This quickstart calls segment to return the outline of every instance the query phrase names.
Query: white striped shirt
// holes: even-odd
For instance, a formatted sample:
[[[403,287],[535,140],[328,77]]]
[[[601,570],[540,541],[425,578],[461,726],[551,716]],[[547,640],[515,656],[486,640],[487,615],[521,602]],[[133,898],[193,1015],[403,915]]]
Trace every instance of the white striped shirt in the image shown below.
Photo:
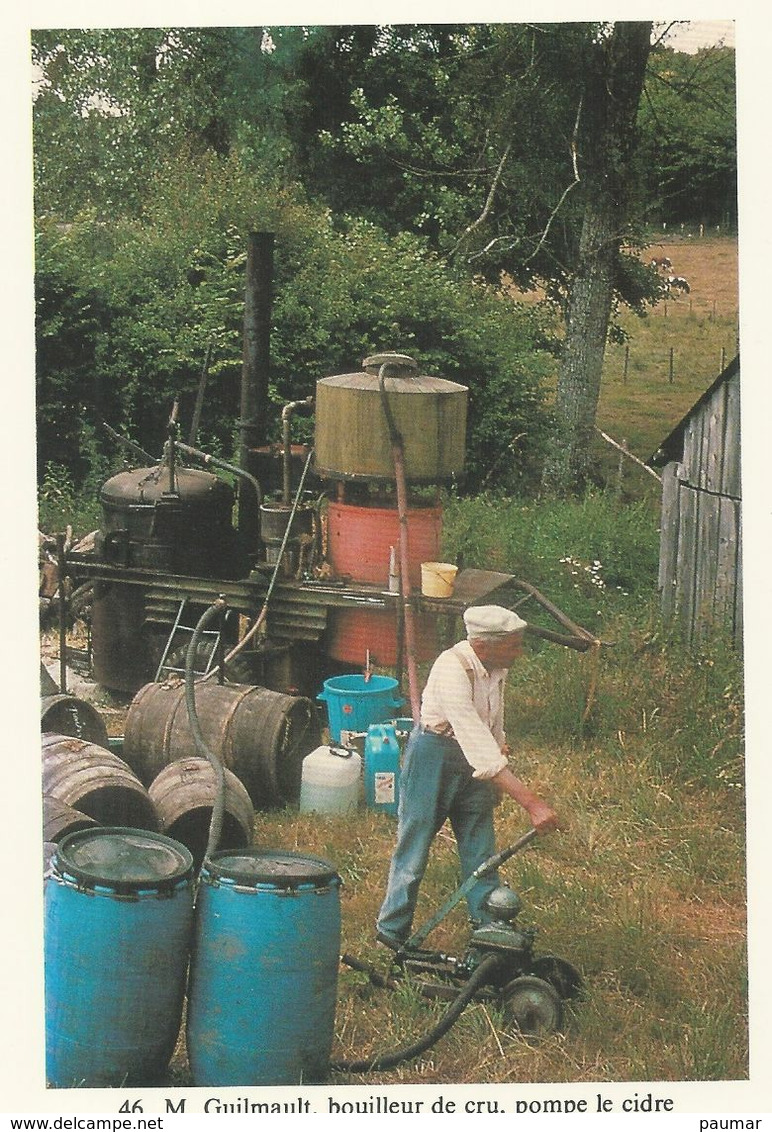
[[[508,670],[501,667],[488,672],[468,642],[462,641],[440,654],[431,669],[422,699],[421,724],[431,730],[452,733],[473,769],[475,778],[490,779],[508,764],[501,750],[506,741],[503,724],[504,708],[504,691]]]

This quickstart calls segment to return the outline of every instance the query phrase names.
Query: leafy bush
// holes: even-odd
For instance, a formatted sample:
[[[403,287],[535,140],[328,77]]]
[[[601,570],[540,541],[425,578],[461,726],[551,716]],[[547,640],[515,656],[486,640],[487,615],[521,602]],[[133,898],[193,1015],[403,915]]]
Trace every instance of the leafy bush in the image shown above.
[[[83,418],[95,428],[103,418],[154,454],[160,452],[172,403],[180,400],[180,421],[188,422],[207,347],[211,349],[203,433],[223,450],[231,449],[238,415],[243,336],[244,268],[248,233],[255,231],[275,232],[276,253],[271,350],[272,435],[278,434],[279,404],[311,394],[318,377],[358,368],[366,354],[389,349],[412,354],[424,368],[470,386],[469,463],[472,484],[479,483],[493,462],[499,481],[524,487],[535,474],[547,424],[539,383],[550,362],[547,337],[537,315],[464,280],[454,279],[418,238],[404,234],[391,240],[371,223],[343,219],[336,226],[327,212],[304,201],[298,189],[286,189],[260,174],[248,174],[234,161],[182,155],[154,175],[143,220],[119,220],[109,228],[88,214],[67,227],[41,221],[37,239],[40,441],[39,468],[52,460],[72,468],[78,483],[87,471],[75,441]],[[505,461],[514,437],[518,460]]]
[[[80,537],[97,528],[100,521],[100,510],[96,493],[76,489],[72,476],[66,468],[53,463],[47,463],[38,488],[38,529],[49,535],[64,531],[68,525],[72,527],[75,536]]]

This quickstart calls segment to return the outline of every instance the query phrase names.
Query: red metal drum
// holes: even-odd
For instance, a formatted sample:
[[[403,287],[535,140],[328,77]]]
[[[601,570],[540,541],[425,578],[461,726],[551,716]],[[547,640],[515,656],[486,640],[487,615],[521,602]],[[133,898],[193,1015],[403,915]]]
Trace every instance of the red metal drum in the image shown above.
[[[328,616],[328,626],[324,649],[325,653],[334,659],[352,664],[358,670],[365,665],[368,651],[372,665],[395,668],[398,660],[396,610],[342,609],[330,609]],[[416,657],[418,661],[433,660],[439,651],[436,619],[430,615],[420,614],[415,617]]]
[[[336,577],[348,576],[355,582],[378,585],[387,589],[391,546],[395,548],[398,562],[400,529],[399,516],[396,508],[369,507],[330,501],[327,510],[327,557]],[[421,562],[439,560],[442,526],[442,507],[427,507],[408,510],[408,548],[410,583],[417,590],[421,589]]]

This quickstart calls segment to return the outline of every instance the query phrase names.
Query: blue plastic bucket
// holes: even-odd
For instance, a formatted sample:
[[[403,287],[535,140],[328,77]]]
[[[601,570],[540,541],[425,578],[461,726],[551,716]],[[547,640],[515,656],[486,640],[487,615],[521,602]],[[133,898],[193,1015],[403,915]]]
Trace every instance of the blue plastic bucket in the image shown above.
[[[342,730],[365,732],[370,724],[385,721],[394,716],[394,709],[403,705],[404,701],[397,693],[398,682],[395,678],[379,675],[371,675],[367,680],[361,673],[334,677],[324,681],[323,690],[317,698],[326,703],[331,740],[335,743],[340,742]]]
[[[369,727],[365,741],[364,754],[364,768],[365,802],[367,807],[373,810],[395,815],[398,811],[401,748],[394,723],[374,724]]]
[[[186,847],[162,835],[137,829],[107,827],[75,831],[58,845],[45,879],[45,1005],[47,1082],[52,1088],[83,1087],[147,1086],[159,1082],[167,1068],[175,1046],[180,1025],[193,923],[193,860]]]
[[[187,1049],[194,1085],[214,1086],[278,1085],[323,1082],[327,1076],[333,1038],[340,945],[340,879],[332,865],[322,859],[282,850],[248,850],[217,852],[202,867],[196,908],[195,933],[187,1011]]]

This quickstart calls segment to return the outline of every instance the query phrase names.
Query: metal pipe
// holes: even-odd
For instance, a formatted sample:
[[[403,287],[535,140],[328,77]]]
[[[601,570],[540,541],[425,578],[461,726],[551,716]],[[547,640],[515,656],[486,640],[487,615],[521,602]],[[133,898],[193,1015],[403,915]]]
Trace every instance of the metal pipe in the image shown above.
[[[489,874],[530,843],[537,835],[537,829],[531,828],[512,845],[494,854],[481,863],[466,879],[447,900],[435,915],[413,933],[403,946],[402,951],[406,952],[420,947],[431,932],[467,894],[479,879]]]
[[[190,726],[196,749],[200,756],[208,761],[215,775],[215,795],[210,822],[208,840],[204,859],[207,860],[216,849],[221,836],[225,809],[225,773],[221,757],[208,747],[201,728],[196,708],[194,670],[197,648],[203,632],[208,624],[214,617],[221,616],[225,608],[226,602],[224,595],[220,595],[216,601],[206,610],[195,627],[186,653],[184,693]]]
[[[209,366],[212,352],[213,344],[211,339],[207,344],[206,351],[199,382],[190,430],[188,443],[193,445],[197,437],[203,405],[204,396],[208,375]]]
[[[152,465],[156,463],[156,458],[148,453],[138,445],[129,439],[121,435],[109,426],[106,422],[102,422],[101,427],[112,439],[132,452],[140,459],[148,465]]]
[[[262,492],[259,482],[255,476],[238,466],[204,452],[181,441],[175,441],[175,447],[182,453],[199,459],[204,463],[220,468],[242,478],[251,483],[256,495],[258,510],[262,502]]]
[[[169,481],[168,494],[177,494],[176,475],[175,438],[177,427],[178,401],[175,399],[167,428],[167,438],[164,453],[164,460],[168,468],[169,476]]]
[[[66,663],[67,646],[66,641],[67,630],[66,617],[66,597],[65,590],[66,568],[65,537],[64,533],[58,533],[56,537],[57,553],[58,594],[59,634],[60,683],[60,692],[65,695],[67,690]]]
[[[283,461],[283,486],[282,501],[285,506],[289,506],[291,501],[291,455],[290,432],[290,416],[295,409],[313,404],[313,397],[309,395],[306,399],[289,402],[283,407],[281,415],[282,429]]]
[[[420,695],[416,659],[416,642],[409,571],[407,486],[404,457],[404,443],[393,416],[385,388],[385,375],[390,363],[385,361],[379,369],[379,385],[383,407],[391,443],[395,472],[399,525],[399,551],[402,605],[404,614],[404,635],[409,689],[412,717],[416,727],[420,721]]]
[[[254,552],[257,557],[259,550],[259,518],[262,501],[262,492],[259,482],[256,477],[238,466],[208,454],[182,442],[176,440],[175,445],[177,451],[201,460],[203,463],[214,466],[231,473],[250,483],[254,489],[256,500],[256,513],[258,517],[258,524],[255,534],[255,547]]]
[[[311,449],[308,454],[285,531],[283,539],[261,610],[249,630],[224,658],[223,667],[242,651],[249,641],[253,639],[261,629],[267,617],[268,607],[275,586],[289,534],[290,528],[301,497],[305,479],[315,450]],[[208,680],[218,669],[212,669],[203,680]]]
[[[239,462],[243,470],[254,473],[254,450],[265,441],[270,358],[270,337],[273,279],[273,234],[264,232],[254,233],[248,235],[246,266],[240,418],[238,424],[240,437]],[[244,493],[244,499],[239,495],[239,531],[246,545],[258,536],[259,512],[254,510],[251,494]]]

